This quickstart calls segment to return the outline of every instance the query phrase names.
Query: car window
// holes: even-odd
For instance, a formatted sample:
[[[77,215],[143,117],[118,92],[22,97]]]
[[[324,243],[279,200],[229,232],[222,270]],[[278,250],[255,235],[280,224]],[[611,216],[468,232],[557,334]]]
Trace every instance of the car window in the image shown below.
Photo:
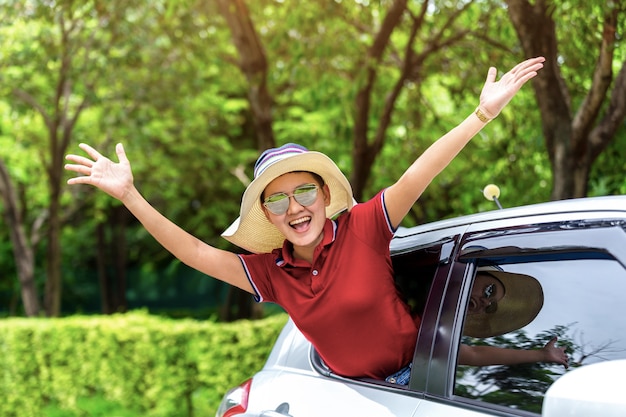
[[[623,265],[609,256],[588,257],[581,259],[566,256],[561,259],[525,259],[523,263],[512,263],[504,265],[484,265],[477,267],[472,286],[478,284],[481,271],[490,271],[507,282],[508,288],[505,292],[507,299],[495,297],[488,287],[489,281],[481,281],[482,300],[477,301],[468,296],[462,339],[462,343],[469,346],[492,346],[509,349],[540,349],[555,336],[558,340],[555,345],[565,347],[569,360],[569,370],[598,362],[626,358],[626,304],[623,299],[626,292],[626,271]],[[564,366],[555,363],[534,362],[519,365],[457,366],[454,395],[524,410],[540,413],[544,394],[551,384],[567,371]],[[485,306],[494,301],[498,304],[488,323],[481,323],[480,319],[489,316]],[[504,304],[506,300],[519,303],[524,313],[516,313]],[[476,314],[477,302],[483,303],[483,308]],[[500,309],[503,316],[499,319],[494,318]]]
[[[438,267],[442,262],[442,249],[445,245],[441,243],[419,248],[412,251],[401,254],[397,254],[392,257],[393,266],[396,285],[400,294],[404,300],[410,307],[413,315],[422,316],[429,293],[432,282]]]

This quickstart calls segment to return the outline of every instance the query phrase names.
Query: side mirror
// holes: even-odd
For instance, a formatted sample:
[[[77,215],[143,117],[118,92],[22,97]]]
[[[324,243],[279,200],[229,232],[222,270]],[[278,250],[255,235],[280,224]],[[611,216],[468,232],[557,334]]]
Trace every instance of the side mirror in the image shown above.
[[[560,417],[564,416],[577,417],[586,417],[593,416],[614,417],[623,416],[626,409],[626,397],[624,393],[624,379],[626,375],[626,360],[615,360],[586,365],[568,372],[555,382],[547,391],[543,402],[542,417]]]

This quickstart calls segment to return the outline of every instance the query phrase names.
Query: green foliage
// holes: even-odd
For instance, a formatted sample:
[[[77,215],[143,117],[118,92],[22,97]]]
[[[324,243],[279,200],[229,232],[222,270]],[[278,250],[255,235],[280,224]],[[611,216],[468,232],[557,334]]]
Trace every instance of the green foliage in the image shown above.
[[[594,196],[626,194],[626,178],[623,174],[626,170],[626,129],[623,129],[604,152],[599,156],[598,160],[594,165],[590,174],[590,186],[589,195]]]
[[[45,407],[42,411],[42,417],[109,417],[113,416],[118,417],[141,417],[143,414],[139,411],[128,409],[116,402],[108,400],[99,396],[94,396],[87,398],[80,398],[76,401],[76,405],[73,410],[61,407],[57,404],[53,404]],[[208,415],[211,413],[203,413],[201,409],[199,415]]]
[[[562,366],[557,364],[536,362],[516,365],[499,365],[478,367],[458,365],[456,375],[455,394],[487,402],[516,408],[537,413],[541,413],[542,404],[545,393],[555,380],[565,372]],[[508,349],[520,349],[529,350],[540,349],[555,336],[558,336],[560,346],[566,347],[566,351],[570,356],[581,348],[572,341],[567,326],[556,326],[552,329],[540,333],[531,338],[524,330],[518,330],[510,334],[484,339],[480,339],[463,336],[463,343],[468,345],[483,346],[491,346]]]
[[[239,59],[228,28],[215,3],[180,0],[81,2],[66,0],[52,2],[7,0],[0,4],[0,153],[20,191],[26,233],[43,217],[49,201],[45,168],[49,161],[46,126],[40,114],[14,92],[17,88],[35,98],[49,114],[54,112],[64,55],[72,62],[69,75],[72,92],[67,103],[71,111],[85,97],[88,104],[74,127],[69,150],[78,153],[77,144],[85,141],[114,159],[114,143],[124,142],[138,188],[156,208],[179,225],[215,247],[234,249],[219,234],[237,217],[240,199],[258,152],[248,103],[247,81],[236,65]],[[268,88],[273,97],[272,124],[277,143],[296,142],[329,154],[348,176],[352,166],[352,145],[356,92],[362,87],[369,49],[391,2],[260,0],[245,2],[268,59]],[[425,52],[438,42],[462,31],[465,35],[431,54],[420,64],[398,98],[384,148],[376,161],[364,195],[369,197],[390,184],[435,140],[473,111],[489,65],[504,70],[524,57],[502,0],[455,2],[431,0],[416,42],[415,53]],[[545,201],[550,197],[551,171],[543,141],[540,119],[531,87],[524,87],[499,118],[484,129],[426,191],[405,221],[404,226],[496,208],[480,194],[485,184],[496,183],[502,189],[501,203],[506,207]],[[63,232],[64,308],[68,310],[85,308],[80,296],[97,295],[95,230],[105,223],[107,243],[113,244],[111,212],[120,204],[90,187],[63,187]],[[563,77],[572,95],[572,109],[585,96],[597,56],[598,28],[607,3],[603,1],[554,0]],[[135,221],[126,228],[129,270],[140,271],[129,284],[129,295],[150,291],[171,294],[181,276],[166,272],[182,269]],[[370,135],[377,128],[382,109],[401,68],[411,21],[406,15],[376,69],[378,77],[371,96]],[[616,141],[596,163],[590,177],[590,195],[625,193],[623,127]],[[0,245],[0,298],[3,308],[19,298],[10,244]],[[36,271],[40,285],[44,281],[45,245],[37,244]],[[617,29],[616,69],[624,58],[622,18]],[[61,36],[61,22],[74,22],[66,40]],[[407,2],[412,15],[418,15],[424,2]],[[443,25],[467,2],[469,6],[443,29]],[[7,228],[1,225],[0,242],[9,242]],[[194,277],[188,285],[205,285]]]
[[[0,321],[0,397],[4,399],[0,404],[0,415],[8,417],[41,416],[44,409],[56,416],[69,415],[102,415],[99,406],[128,409],[129,416],[135,415],[164,417],[171,416],[213,415],[225,391],[238,384],[261,368],[286,318],[284,314],[257,321],[243,321],[227,324],[190,320],[170,320],[136,312],[131,314],[102,317],[75,316],[63,319],[7,319]],[[90,406],[94,409],[93,413],[86,411]]]

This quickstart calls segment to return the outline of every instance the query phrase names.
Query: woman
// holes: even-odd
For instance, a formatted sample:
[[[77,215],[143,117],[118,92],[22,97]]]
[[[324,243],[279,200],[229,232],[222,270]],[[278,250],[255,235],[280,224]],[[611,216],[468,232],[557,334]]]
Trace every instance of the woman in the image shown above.
[[[239,218],[222,234],[226,239],[249,251],[250,255],[239,255],[210,246],[184,231],[156,211],[134,187],[130,164],[121,143],[115,148],[120,163],[114,163],[88,145],[79,145],[89,156],[68,155],[66,169],[82,175],[68,180],[68,184],[91,184],[119,199],[161,244],[184,263],[208,275],[250,292],[260,301],[272,301],[282,306],[332,370],[341,376],[383,378],[408,365],[413,355],[419,322],[414,320],[396,292],[389,253],[389,243],[396,228],[430,182],[492,118],[496,117],[517,91],[543,67],[544,57],[537,57],[521,62],[496,82],[496,68],[489,69],[476,111],[429,147],[406,171],[399,180],[367,202],[354,205],[350,184],[334,163],[323,154],[290,144],[264,152],[255,165],[254,179],[244,192]]]

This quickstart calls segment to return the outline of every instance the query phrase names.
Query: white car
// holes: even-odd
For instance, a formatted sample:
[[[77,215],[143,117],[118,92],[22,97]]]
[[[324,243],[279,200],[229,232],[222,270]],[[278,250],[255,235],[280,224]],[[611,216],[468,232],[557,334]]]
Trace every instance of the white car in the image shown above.
[[[418,417],[535,416],[625,416],[626,412],[623,377],[626,372],[626,195],[561,201],[487,212],[428,224],[398,231],[390,246],[398,286],[410,304],[422,316],[409,385],[403,386],[379,380],[345,378],[331,373],[311,345],[290,321],[286,324],[262,370],[224,396],[216,417],[247,416],[281,417],[386,416]],[[534,311],[524,319],[513,313],[505,324],[493,324],[489,331],[467,313],[473,301],[470,294],[476,272],[490,269],[507,278],[508,298],[519,292],[523,307]],[[531,363],[522,365],[470,367],[456,364],[460,344],[487,345],[516,349],[539,349],[556,335],[557,345],[566,347],[570,367],[551,363]],[[521,280],[530,277],[535,284],[532,297],[522,290]],[[507,308],[502,298],[500,310]]]

